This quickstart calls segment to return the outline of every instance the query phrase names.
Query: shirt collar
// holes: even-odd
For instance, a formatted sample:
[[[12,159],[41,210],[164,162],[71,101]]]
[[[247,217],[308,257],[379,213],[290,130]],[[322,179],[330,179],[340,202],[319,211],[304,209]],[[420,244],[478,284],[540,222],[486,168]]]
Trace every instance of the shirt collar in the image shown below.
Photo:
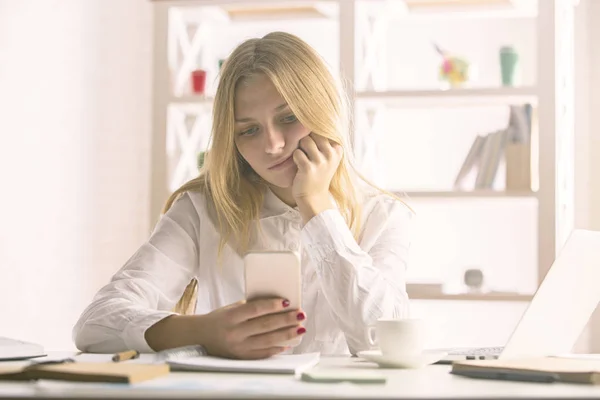
[[[265,218],[281,216],[288,216],[293,219],[299,216],[299,212],[298,207],[292,207],[288,205],[278,198],[268,186],[265,190],[263,204],[260,214],[261,219]]]

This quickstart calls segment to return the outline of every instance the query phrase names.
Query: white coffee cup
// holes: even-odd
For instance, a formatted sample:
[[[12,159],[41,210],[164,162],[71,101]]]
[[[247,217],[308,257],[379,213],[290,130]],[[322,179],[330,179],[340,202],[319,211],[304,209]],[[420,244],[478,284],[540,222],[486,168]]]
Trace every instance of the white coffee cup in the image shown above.
[[[367,329],[367,337],[370,345],[379,347],[383,356],[388,355],[394,357],[408,357],[421,354],[424,349],[426,334],[426,325],[424,320],[418,319],[381,319]],[[372,336],[375,332],[375,338]]]

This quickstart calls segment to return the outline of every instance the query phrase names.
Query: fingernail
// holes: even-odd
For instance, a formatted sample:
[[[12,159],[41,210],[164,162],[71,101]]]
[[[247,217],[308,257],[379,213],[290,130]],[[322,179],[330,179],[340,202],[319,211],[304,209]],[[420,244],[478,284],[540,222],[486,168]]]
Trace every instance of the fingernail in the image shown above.
[[[302,313],[298,313],[297,317],[297,321],[298,320],[300,321],[305,319],[305,314],[301,312]]]
[[[307,330],[303,327],[301,327],[297,329],[297,334],[300,335],[305,333],[306,331]]]
[[[283,300],[282,304],[284,308],[285,307],[288,307],[290,304],[291,303],[287,300]]]

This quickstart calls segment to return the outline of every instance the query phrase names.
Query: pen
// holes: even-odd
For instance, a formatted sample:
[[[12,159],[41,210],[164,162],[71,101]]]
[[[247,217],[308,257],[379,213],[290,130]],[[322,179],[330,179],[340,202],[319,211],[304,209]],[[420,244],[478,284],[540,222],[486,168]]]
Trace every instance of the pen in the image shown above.
[[[139,352],[135,350],[129,350],[127,351],[121,352],[116,354],[112,357],[112,361],[117,362],[129,360],[138,358],[139,356]]]

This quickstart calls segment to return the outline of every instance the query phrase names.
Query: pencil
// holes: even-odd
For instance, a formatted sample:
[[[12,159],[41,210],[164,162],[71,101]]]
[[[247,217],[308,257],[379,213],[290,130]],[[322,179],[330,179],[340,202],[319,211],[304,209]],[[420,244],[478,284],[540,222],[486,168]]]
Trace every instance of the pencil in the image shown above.
[[[139,352],[135,350],[129,350],[127,351],[121,352],[116,354],[112,357],[112,361],[117,362],[129,360],[134,359],[139,357]]]

